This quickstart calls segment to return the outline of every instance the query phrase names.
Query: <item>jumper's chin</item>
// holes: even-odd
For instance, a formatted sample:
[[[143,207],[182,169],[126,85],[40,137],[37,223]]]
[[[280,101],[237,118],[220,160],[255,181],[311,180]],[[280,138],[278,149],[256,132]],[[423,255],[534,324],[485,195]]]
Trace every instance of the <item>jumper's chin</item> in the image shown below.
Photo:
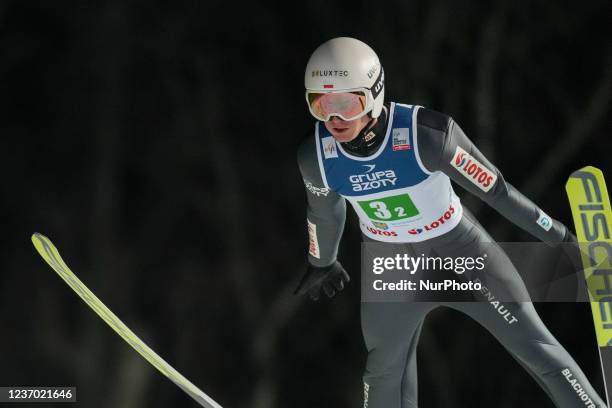
[[[334,127],[330,128],[332,129],[328,129],[333,137],[339,142],[342,143],[348,142],[352,140],[356,137],[358,132],[355,131],[355,129],[348,128]]]

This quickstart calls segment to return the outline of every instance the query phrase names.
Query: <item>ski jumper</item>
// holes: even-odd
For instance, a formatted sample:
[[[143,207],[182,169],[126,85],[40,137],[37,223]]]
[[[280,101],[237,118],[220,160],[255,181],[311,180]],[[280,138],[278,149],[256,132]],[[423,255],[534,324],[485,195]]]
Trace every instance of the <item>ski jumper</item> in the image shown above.
[[[468,256],[481,250],[486,243],[489,253],[488,278],[497,283],[491,293],[501,299],[529,299],[522,279],[505,254],[468,210],[462,206],[451,185],[452,180],[490,205],[516,225],[545,242],[556,243],[562,242],[568,230],[563,224],[551,218],[504,179],[499,170],[488,161],[450,117],[421,107],[392,103],[386,106],[388,122],[383,141],[375,152],[365,157],[352,155],[329,134],[322,123],[317,122],[314,134],[305,139],[298,150],[298,162],[307,192],[307,220],[309,236],[309,262],[316,266],[325,266],[335,262],[346,215],[346,200],[350,203],[358,216],[364,241],[401,243],[406,253],[413,255],[434,250],[442,256]],[[423,322],[429,311],[441,306],[454,308],[476,320],[488,330],[536,380],[559,408],[590,407],[606,407],[604,403],[573,359],[548,330],[530,302],[503,302],[504,314],[490,302],[436,302],[390,303],[361,302],[361,323],[368,354],[364,376],[364,408],[417,408],[417,380],[416,347]]]

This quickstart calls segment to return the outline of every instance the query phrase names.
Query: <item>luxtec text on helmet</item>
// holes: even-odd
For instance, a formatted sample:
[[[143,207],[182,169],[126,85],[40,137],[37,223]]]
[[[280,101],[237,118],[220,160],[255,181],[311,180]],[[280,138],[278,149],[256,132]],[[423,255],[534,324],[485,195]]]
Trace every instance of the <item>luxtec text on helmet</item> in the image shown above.
[[[345,120],[353,120],[370,113],[371,118],[377,118],[382,111],[384,96],[384,72],[377,55],[368,45],[354,38],[340,37],[329,40],[318,47],[308,61],[305,74],[306,99],[309,109],[313,116],[319,120],[326,121],[333,116],[338,116]]]

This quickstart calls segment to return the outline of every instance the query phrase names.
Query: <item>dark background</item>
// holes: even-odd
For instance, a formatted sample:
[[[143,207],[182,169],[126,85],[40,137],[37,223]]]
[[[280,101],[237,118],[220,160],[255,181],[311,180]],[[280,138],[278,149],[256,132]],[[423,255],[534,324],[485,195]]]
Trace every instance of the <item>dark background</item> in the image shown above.
[[[78,387],[79,407],[193,407],[194,403],[121,340],[40,260],[29,240],[35,230],[50,236],[76,274],[151,347],[225,407],[266,408],[359,407],[361,399],[361,373],[366,356],[359,325],[359,285],[357,281],[333,301],[305,302],[290,295],[303,269],[306,251],[305,194],[295,161],[295,147],[313,124],[303,100],[303,70],[310,53],[324,40],[341,35],[355,36],[375,48],[385,68],[387,100],[423,105],[452,115],[511,183],[560,221],[572,224],[563,186],[569,173],[587,164],[601,167],[610,180],[610,103],[612,95],[611,1],[400,1],[380,3],[357,1],[331,4],[321,0],[263,5],[197,1],[28,2],[4,0],[0,1],[0,138],[2,239],[0,385],[72,385]],[[543,391],[481,326],[454,311],[440,308],[429,316],[419,347],[420,405],[430,407],[553,407]],[[603,393],[594,336],[588,304],[537,304],[542,317]],[[461,196],[498,241],[533,239],[474,198]],[[351,212],[341,250],[341,259],[356,280],[358,273],[359,233]]]

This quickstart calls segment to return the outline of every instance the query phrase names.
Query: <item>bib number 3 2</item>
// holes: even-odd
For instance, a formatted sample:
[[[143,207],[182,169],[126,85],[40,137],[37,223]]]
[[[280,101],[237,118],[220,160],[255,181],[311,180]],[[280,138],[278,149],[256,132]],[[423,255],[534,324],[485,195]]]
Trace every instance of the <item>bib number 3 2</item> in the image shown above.
[[[374,214],[377,218],[381,219],[388,220],[392,218],[394,214],[391,213],[384,202],[380,201],[375,201],[368,204],[371,208],[375,209]],[[402,207],[397,207],[392,210],[396,213],[395,215],[400,218],[405,217],[406,213],[405,209]]]
[[[420,213],[410,198],[409,194],[401,194],[403,195],[394,196],[359,202],[359,204],[369,218],[374,220],[389,221],[399,220],[412,217]]]

